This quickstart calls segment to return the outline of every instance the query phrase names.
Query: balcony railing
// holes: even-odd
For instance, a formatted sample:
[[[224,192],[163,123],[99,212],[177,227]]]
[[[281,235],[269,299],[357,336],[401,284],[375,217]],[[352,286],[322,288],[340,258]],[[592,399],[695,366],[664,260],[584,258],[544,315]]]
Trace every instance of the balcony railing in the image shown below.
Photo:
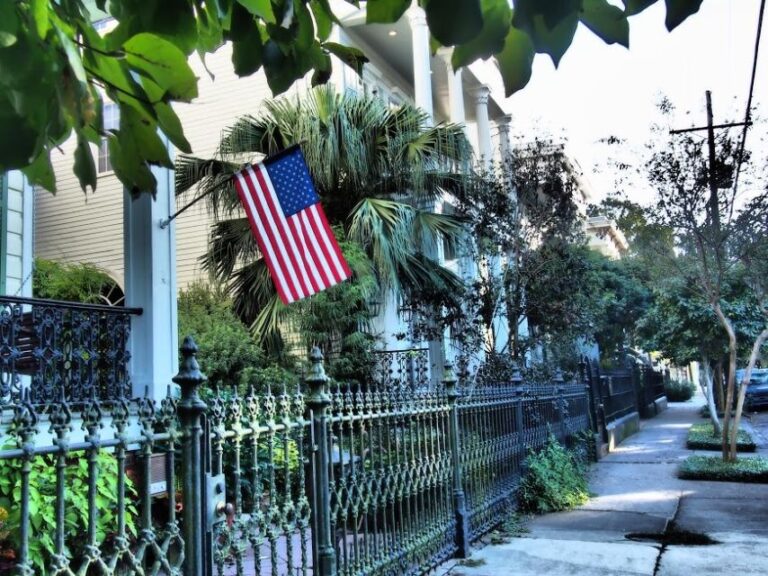
[[[414,348],[405,350],[387,351],[380,351],[375,354],[376,359],[373,372],[373,381],[380,390],[392,390],[413,391],[427,389],[430,385],[430,376],[429,353],[428,348]]]
[[[5,404],[18,402],[25,390],[29,391],[29,400],[35,404],[44,404],[64,398],[71,403],[79,403],[94,397],[103,401],[131,397],[131,384],[127,366],[130,356],[127,348],[131,325],[131,317],[142,313],[142,309],[76,303],[43,299],[0,296],[0,403]]]

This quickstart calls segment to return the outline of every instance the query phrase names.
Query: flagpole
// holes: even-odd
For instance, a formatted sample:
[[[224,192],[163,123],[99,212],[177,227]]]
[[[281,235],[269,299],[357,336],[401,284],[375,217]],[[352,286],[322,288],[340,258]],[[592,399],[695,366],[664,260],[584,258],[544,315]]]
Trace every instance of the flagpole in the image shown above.
[[[159,225],[161,229],[165,229],[176,217],[180,215],[184,212],[189,208],[198,202],[212,193],[215,189],[212,188],[205,193],[200,196],[196,198],[191,202],[180,209],[166,219],[160,220]]]

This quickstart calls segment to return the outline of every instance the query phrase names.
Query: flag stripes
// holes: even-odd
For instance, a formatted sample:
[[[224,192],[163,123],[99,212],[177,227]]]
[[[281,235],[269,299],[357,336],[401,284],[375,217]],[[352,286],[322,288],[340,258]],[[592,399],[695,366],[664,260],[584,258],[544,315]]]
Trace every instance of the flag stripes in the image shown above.
[[[306,207],[291,215],[286,216],[281,201],[281,191],[276,189],[269,172],[269,164],[262,163],[247,168],[235,175],[236,188],[247,215],[253,233],[267,264],[281,300],[286,304],[294,302],[326,289],[350,277],[351,272],[334,237],[319,201]]]

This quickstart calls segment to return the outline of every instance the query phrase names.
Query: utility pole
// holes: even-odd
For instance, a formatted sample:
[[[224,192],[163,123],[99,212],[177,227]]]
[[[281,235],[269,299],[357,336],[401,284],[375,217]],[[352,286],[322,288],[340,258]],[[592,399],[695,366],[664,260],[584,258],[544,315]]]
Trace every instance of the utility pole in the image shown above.
[[[710,199],[710,214],[718,245],[720,244],[720,221],[719,204],[717,196],[716,169],[716,160],[715,141],[713,123],[713,113],[712,106],[711,91],[707,90],[705,93],[706,98],[707,116],[708,145],[709,151],[709,177]]]
[[[710,220],[714,230],[719,246],[721,229],[720,222],[719,204],[717,194],[717,168],[715,144],[715,135],[714,130],[717,129],[751,125],[751,121],[720,124],[714,126],[713,119],[713,115],[711,91],[705,91],[707,114],[707,126],[670,130],[670,134],[674,135],[682,133],[702,131],[706,130],[708,134],[709,164],[709,176],[708,181],[710,192],[709,206]]]

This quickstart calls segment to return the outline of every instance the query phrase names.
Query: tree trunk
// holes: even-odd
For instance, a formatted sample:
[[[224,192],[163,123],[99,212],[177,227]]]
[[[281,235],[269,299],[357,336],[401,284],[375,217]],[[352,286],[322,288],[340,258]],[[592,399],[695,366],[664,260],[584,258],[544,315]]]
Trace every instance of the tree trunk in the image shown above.
[[[729,360],[728,372],[722,432],[722,454],[723,460],[727,462],[736,460],[736,453],[730,451],[730,441],[729,431],[731,408],[734,399],[735,379],[735,374],[737,358],[737,340],[734,328],[729,318],[726,317],[721,308],[719,302],[716,301],[711,304],[721,324],[728,334],[729,347],[728,348],[729,352],[728,356]]]
[[[714,396],[715,392],[714,385],[714,380],[709,358],[705,354],[702,358],[702,373],[705,384],[705,392],[711,420],[713,428],[714,435],[718,436],[722,434],[722,428],[717,413],[717,408]]]
[[[754,341],[748,363],[741,381],[740,386],[730,441],[730,451],[734,460],[736,459],[737,449],[737,436],[745,398],[746,390],[750,380],[752,371],[755,365],[762,346],[768,336],[768,328],[765,328]]]
[[[719,359],[716,364],[714,371],[714,382],[716,389],[717,394],[716,401],[717,406],[718,410],[722,410],[724,406],[725,398],[724,400],[723,373],[722,359]]]

